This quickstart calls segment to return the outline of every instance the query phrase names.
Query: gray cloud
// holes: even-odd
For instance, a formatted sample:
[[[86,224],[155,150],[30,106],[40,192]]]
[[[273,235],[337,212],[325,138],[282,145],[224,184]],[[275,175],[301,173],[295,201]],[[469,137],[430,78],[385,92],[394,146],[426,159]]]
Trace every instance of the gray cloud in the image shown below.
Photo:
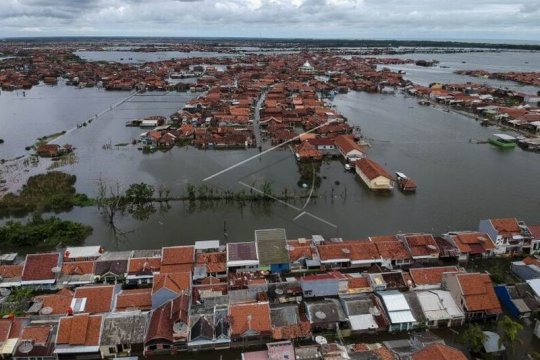
[[[540,40],[540,5],[537,0],[456,0],[452,1],[432,0],[403,1],[399,0],[168,0],[1,0],[0,5],[0,34],[4,36],[53,35],[149,35],[172,36],[239,36],[292,37],[401,38],[483,38]]]

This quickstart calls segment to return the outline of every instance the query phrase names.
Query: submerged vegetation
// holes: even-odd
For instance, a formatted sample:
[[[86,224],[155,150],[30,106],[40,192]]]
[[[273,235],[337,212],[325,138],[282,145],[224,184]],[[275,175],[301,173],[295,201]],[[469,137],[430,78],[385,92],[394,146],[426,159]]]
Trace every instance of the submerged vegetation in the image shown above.
[[[27,182],[22,188],[19,194],[6,194],[0,201],[0,215],[7,216],[23,216],[33,212],[39,213],[52,211],[58,212],[71,210],[75,206],[83,206],[92,205],[93,202],[84,194],[77,194],[75,188],[76,176],[57,171],[53,171],[45,174],[41,174],[30,177]]]
[[[0,243],[3,247],[12,248],[52,248],[58,246],[66,246],[81,245],[87,237],[91,235],[92,231],[91,227],[86,225],[53,217],[45,219],[36,214],[25,223],[14,221],[10,221],[0,228]]]

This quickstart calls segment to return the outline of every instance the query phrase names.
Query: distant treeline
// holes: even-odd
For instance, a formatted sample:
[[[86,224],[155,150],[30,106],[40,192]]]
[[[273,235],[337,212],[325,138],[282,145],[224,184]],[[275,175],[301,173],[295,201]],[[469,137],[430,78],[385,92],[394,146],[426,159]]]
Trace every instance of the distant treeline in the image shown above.
[[[450,48],[502,49],[511,50],[540,50],[540,44],[521,44],[499,43],[456,41],[418,40],[383,40],[339,39],[311,39],[293,38],[289,39],[273,38],[209,38],[203,37],[199,38],[191,37],[41,37],[37,38],[25,37],[18,38],[6,38],[7,42],[18,43],[26,43],[30,42],[39,43],[76,42],[100,43],[107,42],[111,43],[134,42],[150,45],[155,42],[172,44],[179,43],[202,43],[206,45],[219,47],[242,46],[249,45],[270,48],[290,47],[321,48],[362,47],[374,48],[381,47],[412,47],[423,48],[427,47]]]

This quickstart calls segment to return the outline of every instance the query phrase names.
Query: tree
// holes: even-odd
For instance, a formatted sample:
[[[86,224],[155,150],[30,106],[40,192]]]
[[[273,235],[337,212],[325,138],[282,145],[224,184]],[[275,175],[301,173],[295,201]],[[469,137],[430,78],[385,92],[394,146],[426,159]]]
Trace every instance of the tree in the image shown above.
[[[478,324],[470,324],[468,328],[464,331],[459,341],[467,346],[468,346],[473,353],[477,353],[481,351],[484,343],[487,338],[482,329]]]
[[[116,228],[114,222],[115,217],[118,212],[124,210],[125,206],[125,201],[124,197],[121,192],[120,185],[118,182],[115,186],[108,186],[101,177],[98,182],[98,187],[96,197],[96,203],[97,207],[100,212],[105,218],[114,231]]]
[[[155,190],[153,186],[146,184],[141,182],[137,184],[131,184],[126,191],[125,196],[128,203],[133,204],[141,204],[151,202]]]
[[[513,320],[508,316],[504,315],[498,323],[498,326],[500,331],[499,348],[503,343],[506,348],[511,350],[513,352],[515,348],[514,347],[517,341],[520,345],[523,341],[518,337],[520,332],[523,328],[523,325],[518,322]]]

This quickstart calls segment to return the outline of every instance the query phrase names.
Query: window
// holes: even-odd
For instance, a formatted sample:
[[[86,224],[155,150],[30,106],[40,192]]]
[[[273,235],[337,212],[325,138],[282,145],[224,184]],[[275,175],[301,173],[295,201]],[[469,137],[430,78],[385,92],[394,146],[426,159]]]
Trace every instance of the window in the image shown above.
[[[109,347],[108,351],[109,351],[110,354],[112,354],[116,353],[116,348],[114,347]]]

